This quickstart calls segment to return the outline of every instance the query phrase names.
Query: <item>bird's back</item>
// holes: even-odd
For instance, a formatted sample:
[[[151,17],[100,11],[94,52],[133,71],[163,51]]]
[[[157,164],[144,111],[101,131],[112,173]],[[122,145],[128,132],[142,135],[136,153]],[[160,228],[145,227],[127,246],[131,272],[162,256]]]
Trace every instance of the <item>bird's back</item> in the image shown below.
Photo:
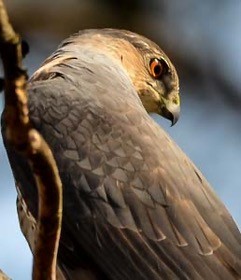
[[[86,49],[63,53],[64,59],[56,64],[46,65],[34,75],[28,86],[31,118],[35,126],[49,143],[57,163],[64,189],[64,208],[62,233],[59,254],[59,263],[65,271],[74,271],[81,268],[92,271],[97,279],[118,279],[122,280],[137,279],[143,280],[176,279],[241,279],[241,236],[231,216],[209,186],[205,179],[193,164],[162,129],[147,114],[138,97],[130,80],[116,63],[104,56]],[[37,218],[37,195],[34,182],[27,163],[5,142],[13,171],[21,193],[32,215]]]

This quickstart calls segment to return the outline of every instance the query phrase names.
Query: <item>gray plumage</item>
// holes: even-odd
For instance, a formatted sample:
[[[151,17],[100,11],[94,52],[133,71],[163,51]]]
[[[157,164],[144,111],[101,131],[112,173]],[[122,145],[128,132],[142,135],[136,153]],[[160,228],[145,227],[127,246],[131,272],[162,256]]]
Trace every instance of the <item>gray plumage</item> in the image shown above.
[[[118,60],[115,55],[121,56],[124,50],[116,48],[110,56],[109,40],[120,40],[129,45],[129,51],[136,50],[141,57],[162,56],[170,67],[170,72],[159,85],[167,99],[178,90],[178,80],[175,69],[168,58],[154,43],[134,33],[107,29],[85,31],[67,39],[33,76],[28,85],[30,112],[32,121],[51,147],[59,169],[64,189],[64,206],[63,225],[58,258],[59,265],[67,279],[79,279],[74,272],[83,270],[89,273],[86,279],[144,280],[177,279],[241,279],[241,236],[231,216],[212,190],[205,179],[193,164],[162,129],[153,121],[144,108],[140,98],[142,77],[145,77],[147,67],[137,68],[135,74],[129,76],[122,65],[125,55]],[[5,141],[12,169],[21,194],[32,216],[37,218],[37,191],[27,162],[12,150],[11,146]],[[139,81],[133,82],[133,77]]]

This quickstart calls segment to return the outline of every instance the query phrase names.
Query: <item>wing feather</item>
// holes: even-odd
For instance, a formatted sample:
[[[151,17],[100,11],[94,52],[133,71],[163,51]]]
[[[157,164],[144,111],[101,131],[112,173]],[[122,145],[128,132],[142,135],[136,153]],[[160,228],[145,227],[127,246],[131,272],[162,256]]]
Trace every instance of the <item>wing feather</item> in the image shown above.
[[[34,76],[29,85],[30,108],[32,121],[51,147],[57,162],[64,188],[64,211],[62,237],[60,247],[59,259],[66,267],[67,263],[65,256],[67,251],[72,262],[77,261],[76,266],[83,265],[83,256],[87,255],[92,265],[105,272],[106,279],[154,279],[241,279],[241,239],[239,231],[225,207],[216,196],[204,178],[192,163],[161,128],[148,116],[139,100],[128,77],[108,58],[92,57],[94,61],[101,59],[101,66],[91,63],[83,54],[77,59],[68,58],[68,72],[66,64],[54,65],[45,72],[44,68]],[[36,217],[36,196],[32,196],[34,185],[32,177],[24,178],[20,173],[26,172],[26,163],[23,171],[19,165],[23,160],[6,144],[13,170],[17,181],[27,180],[31,188],[21,190],[31,212]],[[73,246],[71,250],[67,248],[68,239]],[[114,64],[110,71],[109,63]],[[82,262],[77,262],[81,255]]]

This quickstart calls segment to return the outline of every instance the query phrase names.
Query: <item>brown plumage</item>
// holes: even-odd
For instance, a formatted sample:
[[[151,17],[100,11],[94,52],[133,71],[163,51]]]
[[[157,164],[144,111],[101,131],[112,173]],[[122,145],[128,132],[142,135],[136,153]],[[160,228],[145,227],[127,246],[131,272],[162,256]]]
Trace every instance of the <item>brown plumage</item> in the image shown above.
[[[176,123],[179,112],[179,82],[174,66],[160,48],[149,40],[131,32],[110,29],[85,31],[68,38],[31,78],[28,87],[31,118],[35,126],[39,130],[51,147],[59,169],[64,189],[64,206],[63,225],[58,258],[59,267],[67,279],[77,279],[83,272],[87,279],[149,280],[198,279],[241,279],[241,235],[231,216],[212,190],[205,179],[193,164],[162,129],[151,119],[147,112],[156,112]],[[24,213],[30,213],[33,220],[37,215],[37,191],[28,164],[5,142],[13,172],[23,200],[26,205]],[[162,69],[156,69],[154,74],[150,68],[153,59],[160,61]],[[25,214],[20,217],[30,218]]]

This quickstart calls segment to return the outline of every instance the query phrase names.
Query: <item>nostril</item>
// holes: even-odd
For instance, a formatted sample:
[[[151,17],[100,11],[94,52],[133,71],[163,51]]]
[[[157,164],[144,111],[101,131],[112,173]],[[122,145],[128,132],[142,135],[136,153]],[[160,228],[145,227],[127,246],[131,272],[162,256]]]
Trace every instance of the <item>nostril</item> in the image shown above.
[[[172,103],[176,105],[179,105],[180,101],[179,103],[179,98],[177,97],[173,97],[172,99]]]
[[[179,92],[178,92],[175,90],[174,90],[170,92],[169,91],[168,98],[170,100],[171,104],[176,105],[178,105],[176,106],[180,105],[180,99]]]

